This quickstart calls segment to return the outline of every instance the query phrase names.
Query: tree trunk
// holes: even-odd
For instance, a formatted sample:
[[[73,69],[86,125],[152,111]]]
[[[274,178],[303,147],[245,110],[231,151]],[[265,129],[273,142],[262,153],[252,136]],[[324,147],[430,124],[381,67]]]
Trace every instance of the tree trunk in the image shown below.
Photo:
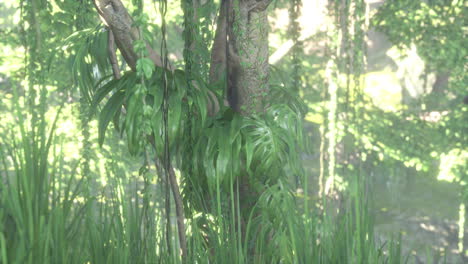
[[[234,0],[229,13],[228,22],[228,52],[227,52],[229,80],[228,97],[230,105],[237,111],[245,115],[263,112],[265,105],[265,97],[268,91],[268,25],[266,8],[269,2],[264,0],[262,2]]]
[[[219,82],[226,73],[226,99],[231,108],[243,115],[248,116],[262,113],[267,105],[266,96],[269,90],[268,83],[269,66],[268,61],[268,31],[267,8],[272,0],[223,0],[221,6],[212,53],[210,75],[210,81],[214,83]],[[260,192],[254,188],[249,176],[245,174],[237,179],[239,190],[239,202],[242,224],[241,229],[243,240],[245,239],[245,225],[251,210],[259,198]],[[251,249],[248,250],[252,254]]]

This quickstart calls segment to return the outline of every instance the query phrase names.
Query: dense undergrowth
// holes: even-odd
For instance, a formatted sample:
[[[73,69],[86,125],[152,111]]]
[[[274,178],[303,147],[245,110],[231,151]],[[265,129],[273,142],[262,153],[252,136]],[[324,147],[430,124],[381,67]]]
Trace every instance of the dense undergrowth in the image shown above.
[[[1,144],[2,176],[0,223],[0,263],[180,263],[174,225],[170,241],[165,241],[162,200],[158,195],[161,191],[154,183],[154,171],[143,173],[141,177],[127,177],[116,162],[109,161],[103,176],[107,182],[107,186],[96,188],[94,179],[80,176],[77,164],[71,170],[65,168],[60,143],[55,136],[55,122],[48,123],[44,117],[46,107],[44,103],[37,105],[38,114],[35,119],[20,107],[16,98],[14,115],[18,118],[8,135],[13,135],[9,144]],[[345,194],[349,198],[337,215],[332,209],[319,210],[309,201],[307,190],[302,196],[293,196],[285,181],[272,186],[264,192],[250,214],[255,215],[247,225],[246,242],[232,231],[239,223],[235,220],[229,221],[215,210],[205,213],[199,212],[186,219],[189,250],[188,263],[402,263],[403,259],[399,242],[383,242],[374,240],[372,218],[369,214],[368,197],[362,186],[360,175],[354,175],[350,190]],[[228,203],[222,203],[223,210],[235,210],[236,197],[234,188],[228,196]],[[167,243],[171,244],[171,251],[167,250]]]

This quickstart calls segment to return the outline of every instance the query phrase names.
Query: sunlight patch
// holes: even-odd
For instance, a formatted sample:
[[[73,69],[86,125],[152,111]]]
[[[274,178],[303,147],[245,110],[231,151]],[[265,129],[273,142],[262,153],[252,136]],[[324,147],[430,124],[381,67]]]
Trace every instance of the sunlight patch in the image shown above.
[[[460,149],[453,149],[447,153],[442,153],[440,159],[439,170],[439,174],[436,178],[440,181],[445,181],[452,182],[457,180],[461,180],[460,175],[464,172],[457,173],[458,168],[459,169],[463,170],[463,166],[468,162],[468,152]]]
[[[382,71],[380,72],[373,72],[365,74],[365,85],[364,92],[371,97],[374,104],[380,108],[385,111],[395,111],[401,109],[402,93],[402,88],[397,78],[393,72]]]

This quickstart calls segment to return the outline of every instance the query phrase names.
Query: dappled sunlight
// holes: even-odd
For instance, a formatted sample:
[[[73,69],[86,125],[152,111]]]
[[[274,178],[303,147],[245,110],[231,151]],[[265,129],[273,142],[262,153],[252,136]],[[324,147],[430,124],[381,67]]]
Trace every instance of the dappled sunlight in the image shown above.
[[[436,123],[442,120],[444,116],[448,115],[450,113],[447,111],[432,111],[428,112],[424,112],[419,114],[420,119],[425,121],[427,122]]]
[[[22,69],[22,64],[24,60],[24,56],[25,50],[23,47],[18,47],[14,48],[10,46],[5,46],[1,45],[0,53],[0,57],[8,57],[8,60],[2,60],[0,64],[0,73],[5,73],[18,71]]]
[[[376,232],[380,234],[390,233],[395,230],[403,230],[403,243],[410,248],[414,249],[416,255],[423,255],[428,246],[439,251],[443,247],[443,254],[459,254],[460,236],[466,236],[466,231],[460,223],[461,211],[458,207],[460,200],[458,193],[460,187],[457,183],[440,182],[434,177],[410,175],[406,175],[401,172],[397,176],[389,181],[400,181],[400,185],[395,187],[381,186],[380,185],[375,186],[375,195],[376,217]],[[429,246],[426,241],[432,241]]]
[[[327,194],[331,192],[336,191],[340,192],[345,191],[348,187],[349,183],[343,179],[344,178],[338,175],[334,175],[336,176],[329,176],[326,180],[325,184],[325,188],[324,192]]]
[[[414,213],[403,213],[399,215],[394,216],[388,215],[384,216],[390,219],[384,224],[377,224],[376,229],[379,233],[388,235],[399,229],[402,236],[402,240],[405,245],[413,249],[413,255],[419,255],[427,250],[427,246],[425,242],[429,240],[434,242],[429,247],[445,254],[450,253],[460,254],[459,248],[452,246],[457,244],[460,240],[457,239],[459,230],[456,222],[444,220],[442,221],[435,221],[432,217],[422,216],[414,216]]]
[[[460,149],[453,149],[448,152],[440,154],[440,158],[439,173],[437,179],[440,181],[454,182],[462,180],[459,177],[460,173],[455,170],[463,170],[463,166],[465,166],[468,162],[468,151]],[[462,182],[462,184],[466,184],[466,182]]]
[[[304,1],[302,9],[308,11],[302,13],[298,20],[301,30],[299,38],[299,41],[305,41],[321,30],[325,30],[327,24],[326,7],[327,1],[323,0],[317,1]],[[269,59],[269,63],[274,65],[278,63],[282,58],[288,54],[294,45],[293,40],[289,39],[285,41],[281,38],[279,34],[269,34],[269,45],[275,49]],[[288,9],[276,9],[274,17],[270,18],[270,23],[274,31],[275,30],[286,30],[289,24]]]
[[[406,92],[413,98],[417,98],[426,93],[430,91],[432,86],[435,81],[435,77],[433,74],[428,76],[426,81],[423,77],[425,69],[425,64],[421,57],[418,54],[416,46],[412,44],[410,49],[400,49],[395,46],[388,50],[387,55],[394,60],[398,68],[396,74]]]
[[[388,111],[398,111],[402,109],[404,104],[408,103],[410,99],[417,99],[431,92],[436,79],[435,73],[430,72],[426,72],[426,64],[418,53],[416,46],[413,44],[407,49],[394,46],[387,50],[386,54],[391,61],[395,64],[396,69],[392,70],[392,65],[388,65],[381,71],[372,71],[365,74],[365,86],[364,91],[371,97],[374,104],[383,110]]]
[[[396,111],[402,109],[401,99],[402,101],[402,88],[397,77],[396,77],[395,73],[388,71],[384,71],[380,72],[372,72],[365,74],[365,84],[364,91],[372,100],[374,104],[381,109],[387,111]]]
[[[466,206],[462,201],[459,206],[459,217],[458,226],[459,230],[458,235],[458,253],[463,253],[464,249],[464,240],[465,236],[466,220],[465,218],[466,214]]]
[[[76,122],[72,122],[74,121],[69,119],[67,120],[65,120],[57,125],[56,134],[59,135],[66,135],[70,133],[72,131],[77,131]]]
[[[371,97],[374,104],[383,110],[388,111],[397,111],[402,109],[403,103],[407,103],[410,98],[416,99],[430,92],[435,81],[435,75],[432,73],[426,73],[426,67],[424,62],[418,54],[416,47],[413,43],[410,49],[399,48],[394,46],[385,53],[396,65],[396,70],[394,71],[388,66],[382,71],[374,71],[366,73],[365,78],[365,86],[364,91]],[[404,97],[409,95],[409,98]]]

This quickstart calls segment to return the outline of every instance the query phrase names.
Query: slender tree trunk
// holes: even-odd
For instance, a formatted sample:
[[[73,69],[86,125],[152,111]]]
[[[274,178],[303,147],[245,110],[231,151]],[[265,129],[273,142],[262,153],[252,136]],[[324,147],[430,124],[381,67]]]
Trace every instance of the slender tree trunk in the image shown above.
[[[269,64],[268,63],[268,31],[267,8],[272,0],[222,0],[212,52],[210,74],[210,83],[226,82],[226,103],[237,112],[245,116],[249,116],[263,113],[267,105]],[[251,210],[258,200],[260,193],[253,185],[251,181],[253,177],[245,172],[237,181],[241,226],[240,231],[244,242],[246,223]],[[255,254],[249,248],[249,255]]]

